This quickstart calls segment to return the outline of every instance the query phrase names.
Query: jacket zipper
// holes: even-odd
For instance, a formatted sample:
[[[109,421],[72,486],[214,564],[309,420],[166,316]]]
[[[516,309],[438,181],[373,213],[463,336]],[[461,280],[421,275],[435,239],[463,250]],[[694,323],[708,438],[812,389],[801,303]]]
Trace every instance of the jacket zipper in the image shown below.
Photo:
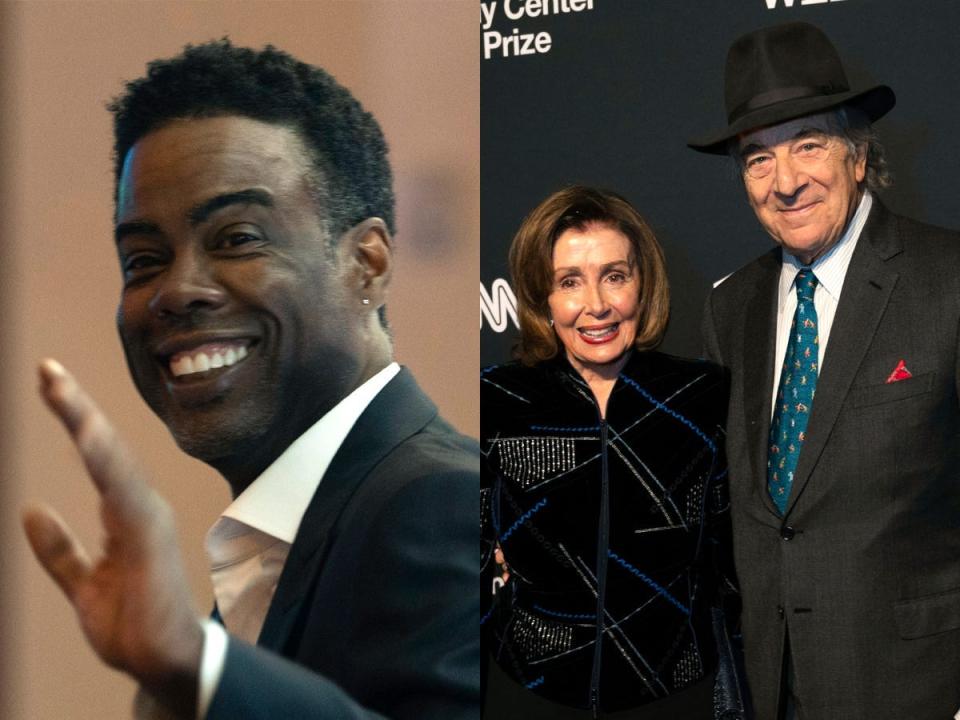
[[[609,494],[607,428],[606,419],[600,418],[601,460],[601,496],[596,567],[597,571],[597,593],[596,636],[590,694],[590,703],[594,720],[600,719],[599,689],[601,666],[601,656],[605,619],[604,611],[609,539]]]

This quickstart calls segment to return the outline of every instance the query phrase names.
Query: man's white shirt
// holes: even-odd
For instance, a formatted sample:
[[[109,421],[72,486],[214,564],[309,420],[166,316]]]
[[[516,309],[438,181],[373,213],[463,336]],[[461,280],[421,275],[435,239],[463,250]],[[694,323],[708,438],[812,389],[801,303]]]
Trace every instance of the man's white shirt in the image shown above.
[[[306,510],[333,458],[357,420],[374,398],[400,371],[395,361],[377,373],[346,397],[299,437],[227,507],[207,534],[206,545],[217,608],[226,629],[215,621],[204,620],[205,637],[199,683],[197,719],[204,720],[222,674],[228,645],[228,633],[252,644],[256,643],[288,554]]]
[[[865,191],[862,199],[842,236],[826,253],[815,261],[811,268],[818,281],[814,301],[818,322],[818,368],[822,369],[827,345],[849,264],[872,205],[872,195]],[[777,328],[775,361],[771,407],[771,418],[775,408],[783,361],[788,343],[791,326],[797,305],[797,299],[794,284],[797,273],[805,265],[795,257],[783,250],[777,302]]]

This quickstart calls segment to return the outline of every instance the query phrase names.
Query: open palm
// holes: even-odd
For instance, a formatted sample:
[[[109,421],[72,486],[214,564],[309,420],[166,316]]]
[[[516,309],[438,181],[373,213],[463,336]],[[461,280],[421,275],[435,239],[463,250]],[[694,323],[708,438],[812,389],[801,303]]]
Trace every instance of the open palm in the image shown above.
[[[24,512],[23,525],[34,553],[74,607],[83,631],[92,647],[106,663],[135,677],[149,693],[184,718],[194,714],[203,632],[192,604],[177,543],[172,511],[167,503],[149,487],[137,462],[98,407],[60,363],[49,360],[40,365],[41,393],[53,413],[62,421],[75,444],[100,495],[100,515],[106,538],[101,556],[93,561],[61,518],[49,506],[30,507]]]

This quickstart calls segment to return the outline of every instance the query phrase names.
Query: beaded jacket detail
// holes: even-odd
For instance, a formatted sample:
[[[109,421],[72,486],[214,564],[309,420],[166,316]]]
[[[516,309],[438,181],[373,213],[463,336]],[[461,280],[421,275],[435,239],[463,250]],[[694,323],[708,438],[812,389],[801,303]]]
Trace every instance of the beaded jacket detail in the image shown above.
[[[640,706],[690,686],[714,670],[716,660],[709,608],[734,589],[730,561],[728,497],[722,439],[728,392],[723,372],[715,365],[654,352],[632,353],[611,393],[604,420],[587,385],[564,358],[531,367],[510,364],[481,371],[483,615],[481,635],[492,658],[510,677],[546,698],[571,706],[612,711]],[[497,574],[493,550],[499,546],[509,569],[509,581],[493,595]]]

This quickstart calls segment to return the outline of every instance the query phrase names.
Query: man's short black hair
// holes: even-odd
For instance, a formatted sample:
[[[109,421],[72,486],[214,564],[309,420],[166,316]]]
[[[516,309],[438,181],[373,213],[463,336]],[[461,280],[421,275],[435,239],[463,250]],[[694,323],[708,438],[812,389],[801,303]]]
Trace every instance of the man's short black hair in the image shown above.
[[[379,216],[394,233],[394,198],[387,146],[379,124],[348,91],[324,70],[299,61],[269,44],[262,51],[236,47],[226,38],[194,46],[188,44],[180,56],[148,63],[147,76],[127,83],[124,93],[108,106],[114,114],[115,150],[115,180],[117,187],[127,152],[141,137],[175,119],[237,115],[286,126],[296,130],[312,153],[321,210],[326,214],[332,238],[366,218]]]

